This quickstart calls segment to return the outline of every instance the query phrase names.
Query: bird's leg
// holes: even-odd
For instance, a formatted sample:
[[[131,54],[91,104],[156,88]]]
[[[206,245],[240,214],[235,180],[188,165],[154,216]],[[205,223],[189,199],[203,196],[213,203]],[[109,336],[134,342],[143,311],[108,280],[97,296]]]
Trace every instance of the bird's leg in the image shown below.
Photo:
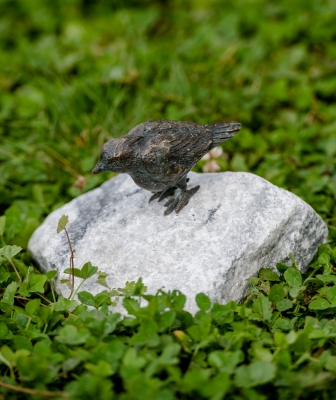
[[[181,210],[188,202],[191,197],[198,191],[200,187],[199,185],[189,190],[187,190],[187,181],[188,180],[184,179],[181,181],[176,185],[179,191],[179,193],[173,198],[168,201],[164,206],[167,207],[167,208],[164,214],[165,216],[170,214],[174,209],[177,215]]]

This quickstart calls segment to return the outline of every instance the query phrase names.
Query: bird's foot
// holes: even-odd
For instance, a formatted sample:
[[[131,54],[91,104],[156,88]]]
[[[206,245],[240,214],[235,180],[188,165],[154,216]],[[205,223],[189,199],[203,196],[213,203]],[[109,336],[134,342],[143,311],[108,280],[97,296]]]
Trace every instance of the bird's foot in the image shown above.
[[[174,197],[167,202],[164,206],[168,208],[166,210],[164,213],[165,216],[168,215],[175,210],[176,214],[178,214],[184,206],[188,204],[190,198],[199,190],[200,186],[199,185],[189,190],[181,191],[180,192],[176,197]]]
[[[174,187],[169,188],[163,191],[154,193],[150,198],[149,201],[149,203],[154,200],[158,198],[159,198],[158,202],[160,202],[167,197],[172,196],[174,193],[176,189],[175,185]]]

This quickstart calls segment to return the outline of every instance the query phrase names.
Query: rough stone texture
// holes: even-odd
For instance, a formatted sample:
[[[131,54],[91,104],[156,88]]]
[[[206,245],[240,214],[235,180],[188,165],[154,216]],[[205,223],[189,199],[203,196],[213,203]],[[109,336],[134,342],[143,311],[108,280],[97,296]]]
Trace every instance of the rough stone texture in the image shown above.
[[[192,312],[196,311],[195,295],[202,291],[214,301],[222,303],[232,300],[242,300],[248,289],[247,279],[257,274],[261,267],[270,267],[274,269],[277,262],[289,262],[289,253],[293,253],[301,270],[305,269],[318,248],[327,239],[327,226],[311,207],[295,195],[277,187],[254,174],[225,172],[209,174],[190,173],[189,187],[200,184],[201,188],[179,215],[163,216],[164,209],[162,203],[147,203],[151,193],[136,186],[128,175],[120,175],[108,181],[98,188],[80,196],[49,215],[45,221],[34,233],[29,243],[30,251],[43,270],[57,269],[62,272],[69,265],[69,250],[64,232],[57,234],[56,229],[60,217],[64,214],[69,216],[68,231],[75,250],[75,266],[80,268],[87,260],[109,274],[107,281],[111,287],[123,287],[125,283],[142,277],[151,294],[160,288],[167,290],[178,289],[187,295],[187,308]],[[95,294],[104,288],[94,283],[97,277],[91,277],[82,288]],[[68,292],[67,286],[56,281],[56,290],[66,296]],[[61,273],[60,279],[67,277]]]

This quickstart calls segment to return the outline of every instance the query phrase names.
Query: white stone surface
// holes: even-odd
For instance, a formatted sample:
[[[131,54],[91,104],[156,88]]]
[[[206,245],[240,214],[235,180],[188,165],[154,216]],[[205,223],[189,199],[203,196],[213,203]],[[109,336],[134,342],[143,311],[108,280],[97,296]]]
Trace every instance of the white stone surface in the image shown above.
[[[154,293],[159,289],[169,290],[178,289],[187,296],[187,309],[192,312],[196,311],[195,295],[200,292],[207,294],[213,302],[225,303],[233,299],[239,301],[243,299],[248,289],[247,279],[257,274],[260,268],[269,267],[275,269],[276,262],[289,261],[289,253],[293,253],[301,270],[305,270],[318,248],[327,239],[327,226],[311,207],[295,195],[278,187],[251,173],[227,172],[208,174],[189,173],[189,188],[200,183],[201,188],[179,215],[163,216],[164,206],[156,201],[147,204],[151,193],[136,186],[128,175],[120,175],[106,182],[100,187],[80,196],[48,216],[44,222],[34,233],[29,243],[29,250],[44,272],[54,268],[61,272],[57,277],[61,279],[67,276],[61,273],[69,265],[69,250],[64,232],[57,234],[56,230],[59,218],[64,214],[69,216],[68,230],[75,251],[75,265],[78,269],[89,260],[102,271],[109,273],[107,280],[109,286],[116,288],[124,286],[126,281],[136,280],[141,276],[149,292]],[[95,294],[104,288],[95,283],[95,275],[81,287]],[[67,286],[56,281],[56,290],[67,297],[68,291]]]

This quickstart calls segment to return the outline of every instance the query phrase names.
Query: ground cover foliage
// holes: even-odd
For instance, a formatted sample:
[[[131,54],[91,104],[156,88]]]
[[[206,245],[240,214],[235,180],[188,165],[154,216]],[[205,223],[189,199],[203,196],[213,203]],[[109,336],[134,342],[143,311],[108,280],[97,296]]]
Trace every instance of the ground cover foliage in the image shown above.
[[[335,336],[336,191],[335,76],[336,3],[331,0],[291,0],[191,1],[118,0],[111,2],[97,2],[86,0],[1,0],[0,5],[0,383],[0,398],[40,398],[201,399],[334,398],[336,365]],[[280,278],[265,270],[251,280],[252,290],[245,304],[210,305],[206,296],[198,294],[199,313],[193,316],[183,310],[185,297],[178,292],[148,297],[141,282],[128,284],[122,289],[102,287],[102,293],[94,298],[80,289],[78,302],[57,296],[50,285],[54,274],[40,275],[25,249],[30,235],[48,213],[78,195],[102,183],[108,176],[90,174],[104,141],[124,134],[136,124],[150,119],[179,119],[205,123],[223,120],[237,120],[243,124],[242,131],[207,159],[196,164],[195,171],[251,171],[300,196],[322,216],[330,228],[330,245],[323,245],[307,273],[303,276],[294,268],[278,264]],[[94,265],[86,264],[74,272],[85,280],[92,273],[104,286],[104,278]],[[107,308],[116,301],[123,302],[130,316],[123,320]]]
[[[259,276],[250,279],[251,289],[245,303],[212,304],[206,294],[200,293],[195,297],[199,310],[194,316],[184,310],[186,298],[180,291],[165,292],[161,290],[150,296],[142,282],[127,282],[124,288],[108,288],[105,275],[89,262],[78,269],[72,265],[64,272],[80,279],[80,283],[68,298],[57,297],[52,289],[51,283],[57,272],[40,273],[30,265],[29,259],[18,245],[6,245],[0,248],[0,374],[0,398],[24,399],[29,395],[35,398],[108,399],[232,399],[332,399],[336,388],[336,319],[336,249],[327,244],[320,247],[317,257],[303,276],[297,268],[293,256],[291,266],[277,263],[278,276],[272,269],[260,269]],[[102,291],[96,295],[80,290],[81,284],[94,275],[102,286]],[[129,316],[123,318],[112,309],[120,301]],[[63,216],[59,223],[58,234],[66,229],[67,217]],[[4,228],[6,221],[2,218],[1,223]]]
[[[51,284],[58,272],[51,271],[44,275],[29,265],[29,259],[18,245],[6,245],[0,248],[0,280],[2,289],[0,296],[0,394],[3,398],[24,399],[29,395],[36,398],[109,399],[236,399],[332,399],[336,388],[336,352],[335,348],[336,326],[336,267],[336,249],[327,244],[320,247],[317,257],[304,276],[297,268],[293,256],[291,266],[277,263],[278,276],[272,269],[261,269],[258,276],[250,279],[251,288],[245,303],[212,304],[206,294],[200,293],[195,297],[199,310],[194,316],[184,310],[186,298],[180,291],[165,292],[161,290],[150,296],[140,278],[137,282],[127,282],[124,288],[111,288],[106,285],[105,275],[89,262],[77,269],[72,263],[65,271],[71,277],[66,281],[71,287],[72,275],[81,281],[68,299],[54,294]],[[97,296],[80,289],[82,283],[94,275],[103,288]],[[129,316],[123,317],[112,308],[120,301]],[[65,231],[68,219],[65,215],[60,221],[57,232]],[[6,222],[3,216],[0,223],[5,227]]]

